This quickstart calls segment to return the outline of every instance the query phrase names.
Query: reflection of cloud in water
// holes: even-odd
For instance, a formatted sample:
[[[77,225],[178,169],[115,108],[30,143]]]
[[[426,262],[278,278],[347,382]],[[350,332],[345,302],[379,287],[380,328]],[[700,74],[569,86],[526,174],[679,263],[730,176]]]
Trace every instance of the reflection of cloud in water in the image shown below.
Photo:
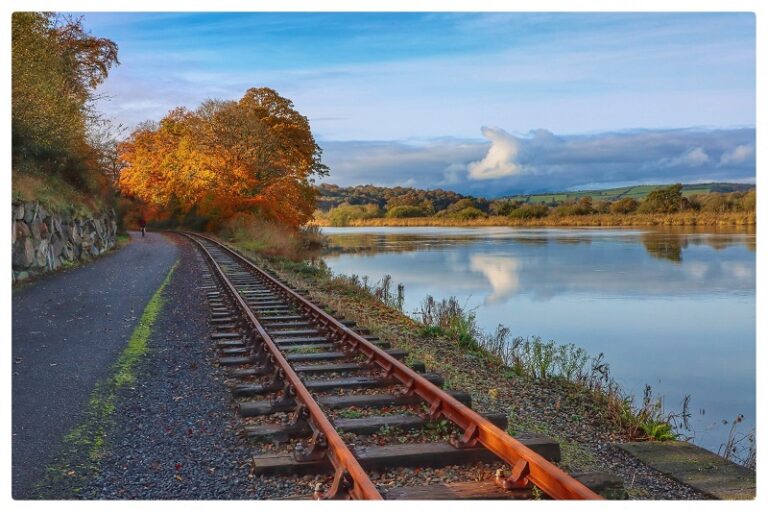
[[[721,263],[721,265],[726,274],[736,279],[745,280],[754,280],[754,269],[741,262],[733,261],[726,261]]]
[[[470,269],[484,274],[489,281],[493,289],[493,293],[486,297],[485,302],[487,304],[498,302],[511,296],[518,292],[520,285],[519,274],[520,264],[518,260],[512,257],[504,256],[481,254],[472,254],[470,258]]]
[[[598,230],[506,231],[506,236],[491,230],[477,229],[463,239],[454,233],[450,246],[435,243],[442,231],[435,229],[426,237],[400,241],[400,249],[411,248],[405,252],[375,249],[367,259],[359,253],[329,257],[334,269],[349,273],[367,274],[378,279],[385,274],[392,274],[394,280],[406,284],[406,291],[417,290],[416,294],[484,296],[486,304],[509,302],[519,299],[525,301],[548,301],[557,296],[619,299],[715,295],[719,296],[755,294],[755,257],[749,244],[755,236],[749,233],[739,234],[654,230],[640,231]]]
[[[697,261],[686,263],[686,265],[683,268],[684,271],[691,276],[696,279],[701,279],[705,277],[709,269],[709,265],[703,262]]]

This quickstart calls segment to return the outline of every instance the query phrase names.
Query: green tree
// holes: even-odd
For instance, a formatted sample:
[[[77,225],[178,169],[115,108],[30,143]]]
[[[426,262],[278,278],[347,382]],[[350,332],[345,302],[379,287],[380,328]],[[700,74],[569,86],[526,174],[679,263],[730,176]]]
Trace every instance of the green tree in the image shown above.
[[[645,200],[640,204],[639,211],[643,213],[673,213],[679,211],[683,208],[682,184],[678,184],[680,183],[657,189],[649,193]]]
[[[332,226],[348,226],[352,220],[362,219],[377,218],[382,216],[382,211],[375,205],[353,205],[343,204],[329,211],[328,216],[328,220]]]
[[[386,214],[386,217],[391,218],[403,218],[424,217],[428,216],[428,212],[423,208],[418,206],[404,205],[398,205],[400,206],[395,206],[389,209]]]
[[[549,207],[543,204],[525,204],[518,208],[513,210],[509,213],[509,217],[514,218],[522,219],[541,218],[546,217],[549,213]]]

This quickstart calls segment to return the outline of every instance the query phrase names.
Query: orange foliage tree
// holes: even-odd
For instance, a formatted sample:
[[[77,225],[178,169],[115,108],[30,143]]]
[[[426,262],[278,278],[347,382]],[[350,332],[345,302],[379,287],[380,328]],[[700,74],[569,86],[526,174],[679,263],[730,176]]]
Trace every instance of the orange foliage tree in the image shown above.
[[[269,88],[252,88],[238,101],[208,100],[193,112],[180,108],[171,111],[157,124],[144,124],[134,131],[128,139],[119,146],[119,153],[126,166],[121,173],[119,185],[122,192],[153,205],[208,217],[211,228],[240,212],[251,212],[288,226],[297,227],[310,220],[315,207],[315,191],[312,185],[314,177],[327,175],[329,169],[321,163],[321,150],[313,138],[307,118],[296,112],[291,101]]]

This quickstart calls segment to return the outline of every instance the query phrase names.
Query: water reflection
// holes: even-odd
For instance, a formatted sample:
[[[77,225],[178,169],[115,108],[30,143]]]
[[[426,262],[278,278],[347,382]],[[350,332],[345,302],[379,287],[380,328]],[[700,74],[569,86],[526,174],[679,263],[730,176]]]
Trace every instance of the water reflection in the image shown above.
[[[486,296],[485,303],[493,303],[501,301],[515,294],[518,290],[520,285],[519,272],[520,265],[519,261],[512,257],[499,256],[495,255],[474,254],[470,256],[470,261],[469,268],[473,271],[483,273],[488,280],[493,290],[491,294]]]
[[[671,238],[666,236],[659,236],[655,234],[651,234],[642,236],[642,242],[647,252],[654,257],[661,259],[666,259],[678,263],[682,261],[682,252],[683,248],[687,247],[688,243],[687,239],[676,237]]]
[[[348,253],[371,254],[386,252],[404,252],[434,250],[457,245],[472,245],[480,242],[491,245],[513,241],[521,245],[546,245],[552,243],[567,245],[590,244],[596,239],[620,237],[634,243],[639,238],[648,253],[652,256],[674,262],[682,262],[683,250],[690,245],[709,247],[718,251],[740,244],[753,252],[757,249],[754,226],[746,226],[742,228],[734,227],[724,230],[707,230],[701,227],[669,227],[644,230],[587,228],[557,229],[463,228],[324,228],[324,232],[330,236],[329,254]]]
[[[557,229],[548,239],[540,234],[512,233],[505,237],[495,236],[484,239],[478,237],[476,232],[464,237],[455,234],[441,238],[434,233],[417,235],[395,234],[390,237],[380,234],[332,235],[336,247],[359,248],[342,254],[378,254],[378,260],[395,268],[404,281],[444,283],[446,269],[451,269],[451,279],[464,290],[471,290],[486,303],[501,302],[517,294],[525,294],[536,300],[548,300],[562,294],[614,297],[636,296],[657,297],[690,296],[724,291],[728,293],[754,293],[754,255],[738,248],[746,246],[744,238],[751,235],[712,235],[624,231],[593,231],[594,236],[588,237],[581,233],[567,234]],[[419,257],[409,259],[405,265],[397,258],[381,260],[383,254],[417,253]],[[330,263],[342,257],[340,252],[333,252],[325,258]],[[367,249],[360,247],[364,243],[372,243]],[[366,273],[358,268],[351,273]]]
[[[454,228],[344,228],[327,230],[337,248],[324,258],[335,272],[370,276],[373,282],[390,273],[394,282],[405,284],[405,311],[415,311],[427,293],[439,299],[454,296],[475,310],[482,328],[492,331],[499,322],[509,326],[514,336],[537,335],[563,343],[573,342],[594,354],[604,352],[616,375],[630,391],[640,393],[647,382],[665,396],[668,407],[676,408],[685,394],[693,395],[693,410],[705,409],[708,416],[693,418],[698,443],[716,451],[730,429],[719,421],[732,419],[738,414],[745,414],[744,429],[754,426],[755,342],[755,232],[708,231],[701,229],[523,229],[497,228],[467,229]]]

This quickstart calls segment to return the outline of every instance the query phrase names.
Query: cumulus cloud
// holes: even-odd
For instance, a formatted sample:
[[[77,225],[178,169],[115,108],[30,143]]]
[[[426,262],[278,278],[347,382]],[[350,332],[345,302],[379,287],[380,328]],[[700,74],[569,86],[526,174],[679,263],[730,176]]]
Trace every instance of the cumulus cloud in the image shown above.
[[[518,174],[522,169],[515,161],[520,149],[520,141],[500,128],[485,126],[481,128],[482,135],[492,143],[484,159],[470,163],[467,167],[470,179],[477,180],[488,180]]]
[[[681,166],[698,167],[710,161],[709,155],[701,147],[697,147],[688,150],[676,157],[672,158],[663,158],[659,160],[659,164],[663,167],[676,167]]]
[[[391,186],[413,179],[414,186],[422,188],[446,188],[462,193],[492,197],[508,194],[568,190],[651,183],[727,181],[750,182],[755,180],[755,128],[721,129],[637,130],[580,135],[557,135],[541,128],[521,137],[515,137],[499,129],[486,129],[486,139],[445,138],[422,141],[319,141],[324,150],[324,159],[331,169],[331,176],[324,181],[341,185],[370,183]]]
[[[733,150],[723,153],[720,159],[720,164],[725,165],[743,162],[753,156],[754,150],[752,146],[744,145],[738,145]]]

